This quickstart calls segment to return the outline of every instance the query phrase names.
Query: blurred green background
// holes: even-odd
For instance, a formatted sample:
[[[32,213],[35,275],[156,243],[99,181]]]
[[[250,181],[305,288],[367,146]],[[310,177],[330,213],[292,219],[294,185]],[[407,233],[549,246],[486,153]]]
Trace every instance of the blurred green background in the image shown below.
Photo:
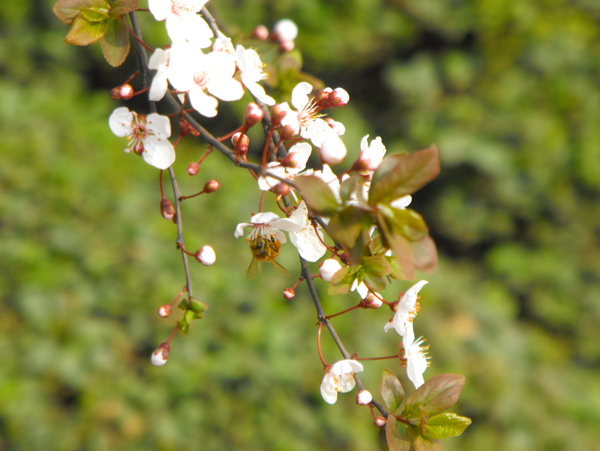
[[[354,406],[354,394],[342,396],[333,407],[322,402],[318,389],[322,374],[315,347],[315,312],[302,288],[293,302],[283,301],[281,291],[292,283],[266,266],[260,279],[250,281],[244,276],[250,256],[245,242],[233,238],[234,227],[257,209],[258,196],[253,180],[215,154],[197,177],[180,177],[184,191],[191,194],[211,178],[220,179],[223,189],[185,204],[186,245],[192,250],[210,242],[219,256],[214,267],[192,266],[196,294],[211,305],[205,319],[194,323],[188,337],[176,337],[167,366],[151,367],[148,356],[168,336],[176,319],[160,320],[155,308],[172,300],[184,284],[173,225],[160,217],[157,171],[121,151],[124,142],[111,134],[106,121],[115,105],[108,91],[128,77],[130,68],[112,69],[104,63],[98,46],[77,49],[61,42],[68,29],[51,12],[53,0],[6,1],[0,9],[1,262],[0,297],[0,450],[95,450],[118,449],[377,450],[377,434],[367,409]],[[351,103],[333,114],[347,125],[345,142],[355,156],[362,135],[381,136],[389,152],[439,145],[443,164],[441,176],[414,196],[413,207],[424,215],[440,250],[441,264],[422,293],[422,309],[415,322],[416,333],[427,336],[432,360],[425,377],[448,372],[464,374],[468,379],[456,411],[474,420],[462,437],[444,440],[445,450],[598,450],[600,413],[600,210],[600,4],[595,0],[355,0],[249,1],[215,0],[209,4],[234,35],[288,16],[297,22],[305,70],[350,93]],[[381,330],[391,313],[382,310],[354,312],[335,321],[349,348],[366,356],[393,353],[398,338]],[[394,362],[367,364],[363,381],[376,393],[383,366],[404,373]],[[165,45],[164,26],[141,16],[151,45]],[[176,170],[180,171],[203,150],[193,143],[179,149]],[[322,295],[328,313],[345,308],[357,299]],[[299,269],[291,248],[284,248],[280,261],[293,272]],[[410,284],[398,283],[387,293],[392,300]],[[324,351],[331,362],[339,357],[327,338]],[[205,122],[216,130],[227,125],[215,120]]]

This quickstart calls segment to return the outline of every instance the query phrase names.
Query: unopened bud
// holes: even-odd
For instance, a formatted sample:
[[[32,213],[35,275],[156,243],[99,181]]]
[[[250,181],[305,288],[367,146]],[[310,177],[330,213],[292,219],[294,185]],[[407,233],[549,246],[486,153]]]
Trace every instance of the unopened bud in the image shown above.
[[[156,366],[160,366],[164,365],[167,361],[170,351],[170,345],[165,342],[155,349],[156,350],[152,353],[151,360],[152,364]]]
[[[342,267],[338,260],[333,258],[330,258],[323,261],[319,266],[319,271],[321,276],[323,280],[329,282],[337,271],[339,271]]]
[[[362,390],[357,394],[356,399],[356,403],[359,405],[366,405],[370,404],[373,398],[372,397],[371,393],[367,390]]]
[[[247,106],[245,110],[244,119],[244,125],[249,128],[255,125],[261,121],[264,117],[264,112],[257,103],[251,102]]]
[[[288,184],[282,182],[277,184],[270,190],[278,196],[285,196],[289,194],[290,190],[290,188]]]
[[[343,161],[347,154],[347,150],[343,142],[338,135],[331,131],[323,141],[319,150],[319,152],[322,162],[331,165],[338,164]]]
[[[295,42],[293,41],[281,41],[279,44],[279,48],[280,52],[285,53],[292,51],[295,47]]]
[[[264,40],[268,38],[269,32],[267,27],[263,25],[259,25],[254,28],[254,29],[251,36],[257,39]]]
[[[199,136],[200,132],[193,127],[185,118],[182,118],[179,123],[180,127],[180,135],[183,136],[190,135],[195,136]]]
[[[325,120],[327,123],[338,136],[344,135],[345,133],[345,127],[343,123],[336,121],[331,118],[326,118]]]
[[[337,87],[330,95],[329,98],[329,102],[332,107],[345,106],[349,101],[349,94],[345,89]]]
[[[285,125],[280,131],[280,137],[284,140],[290,139],[295,136],[299,133],[299,129],[298,128],[291,125]]]
[[[187,169],[187,173],[191,176],[197,175],[199,171],[200,167],[200,163],[198,162],[192,162],[188,165]]]
[[[220,184],[217,180],[211,179],[204,185],[204,189],[203,189],[205,193],[211,193],[216,191],[220,188]]]
[[[158,315],[163,318],[165,318],[169,316],[171,314],[172,310],[172,306],[170,304],[166,304],[161,306],[160,306],[158,310]]]
[[[275,24],[273,28],[273,35],[279,42],[292,41],[297,38],[298,32],[298,28],[296,24],[292,20],[288,19],[282,19]]]
[[[363,308],[376,309],[380,308],[383,303],[383,301],[373,293],[369,292],[362,301],[361,305]]]
[[[294,298],[295,296],[295,290],[292,288],[288,288],[283,291],[283,295],[286,300],[290,300]]]
[[[383,417],[382,417],[379,416],[374,418],[374,422],[375,426],[380,428],[385,426],[386,424],[386,419]]]
[[[239,132],[234,134],[231,139],[236,151],[237,155],[246,155],[248,151],[249,141],[248,136]]]
[[[206,266],[212,265],[216,260],[216,254],[213,248],[209,245],[205,245],[194,254],[197,261]]]
[[[282,159],[280,161],[281,166],[288,168],[295,169],[300,169],[305,163],[305,159],[300,156],[298,152],[294,152],[292,151]]]
[[[121,87],[119,86],[111,89],[111,95],[112,99],[116,100],[120,100],[121,98]]]
[[[125,84],[120,87],[120,95],[121,99],[128,100],[132,98],[134,96],[135,92],[133,88],[130,84]]]
[[[174,217],[176,212],[175,209],[172,204],[167,198],[163,198],[160,205],[161,209],[161,214],[165,219],[170,220]]]

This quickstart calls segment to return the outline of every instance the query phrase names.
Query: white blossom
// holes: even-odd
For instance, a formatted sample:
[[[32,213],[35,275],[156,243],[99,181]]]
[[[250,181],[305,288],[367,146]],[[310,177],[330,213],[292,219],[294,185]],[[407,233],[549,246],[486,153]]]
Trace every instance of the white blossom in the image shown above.
[[[266,78],[266,75],[263,70],[263,64],[257,52],[253,49],[246,49],[241,45],[236,46],[237,64],[241,74],[241,81],[255,98],[267,105],[274,105],[275,101],[273,98],[267,95],[264,89],[258,82]]]
[[[207,2],[209,0],[149,0],[148,5],[150,11],[157,21],[165,20],[168,34],[173,43],[188,43],[198,48],[206,48],[210,46],[213,34],[210,28],[206,22],[201,16],[197,14]]]
[[[349,359],[336,362],[332,365],[325,374],[322,380],[320,388],[322,396],[327,403],[334,404],[337,400],[337,396],[338,392],[345,393],[351,391],[355,385],[354,374],[363,371],[363,367],[361,363],[355,360]]]
[[[304,201],[301,201],[297,208],[292,214],[289,219],[293,220],[298,225],[299,231],[289,231],[291,243],[297,248],[300,255],[303,259],[311,262],[315,262],[321,258],[327,250],[326,246],[323,243],[323,237],[320,228],[316,230],[308,216],[308,209]]]
[[[147,163],[159,169],[166,169],[172,165],[175,160],[175,151],[172,144],[168,140],[171,134],[171,130],[170,121],[168,117],[154,113],[144,116],[131,111],[126,107],[119,107],[113,111],[109,119],[109,125],[113,133],[119,137],[127,137],[129,144],[124,152],[129,152],[133,151],[137,154],[142,156]]]
[[[410,343],[414,337],[412,322],[418,311],[417,299],[419,291],[429,282],[421,280],[407,290],[403,295],[396,307],[396,311],[392,319],[385,324],[384,329],[385,333],[391,328],[395,329],[397,333],[403,337],[409,337]]]
[[[237,238],[243,235],[245,227],[252,227],[252,230],[246,239],[247,241],[252,240],[258,236],[277,239],[280,243],[286,243],[286,237],[282,231],[298,231],[299,227],[296,222],[288,218],[281,218],[274,213],[270,212],[262,212],[252,216],[250,223],[241,223],[237,225],[234,235]]]

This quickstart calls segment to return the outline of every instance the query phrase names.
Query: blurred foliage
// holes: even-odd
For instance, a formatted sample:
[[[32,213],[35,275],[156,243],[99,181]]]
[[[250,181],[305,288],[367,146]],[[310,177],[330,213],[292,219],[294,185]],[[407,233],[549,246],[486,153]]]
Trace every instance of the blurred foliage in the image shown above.
[[[322,370],[315,351],[314,311],[302,289],[290,304],[282,300],[281,291],[292,283],[268,268],[256,282],[244,278],[250,255],[245,242],[233,240],[233,228],[256,210],[258,197],[252,181],[215,154],[208,159],[206,172],[180,182],[191,194],[217,173],[223,189],[185,204],[187,245],[191,250],[210,242],[219,256],[213,268],[193,267],[196,295],[211,305],[203,320],[194,323],[188,337],[176,337],[168,366],[152,368],[148,356],[167,337],[174,320],[159,320],[154,309],[175,297],[184,282],[173,227],[159,216],[157,172],[121,151],[123,142],[111,134],[106,121],[115,105],[107,91],[129,76],[127,66],[116,71],[105,64],[99,46],[82,49],[63,44],[66,27],[52,15],[52,1],[7,2],[0,11],[0,126],[4,162],[0,168],[1,251],[0,302],[0,449],[243,449],[248,450],[375,449],[378,436],[367,411],[354,405],[354,395],[341,396],[336,406],[325,405],[317,392]],[[257,23],[271,24],[283,17],[293,18],[301,28],[297,44],[304,57],[304,70],[349,91],[352,102],[334,115],[346,124],[345,144],[356,154],[362,135],[381,136],[389,152],[439,145],[442,161],[442,176],[416,194],[413,205],[424,216],[440,249],[440,267],[422,294],[422,308],[414,326],[431,344],[432,365],[425,377],[452,371],[468,378],[456,412],[474,420],[462,437],[445,440],[446,450],[589,450],[600,440],[600,350],[596,328],[600,321],[600,211],[600,89],[600,4],[593,0],[432,0],[268,1],[213,0],[213,10],[233,35],[248,34]],[[389,311],[352,313],[335,322],[350,348],[367,356],[395,348],[396,337],[381,333]],[[152,46],[164,44],[164,28],[141,16]],[[364,380],[375,393],[385,363],[367,365]],[[178,170],[203,152],[196,144],[178,149]],[[329,296],[322,289],[326,310],[333,312],[349,306],[346,296]],[[290,249],[283,249],[280,261],[293,272],[299,267]],[[338,356],[329,342],[325,351],[332,362]],[[408,286],[400,284],[387,292],[391,298]],[[226,126],[210,120],[207,127]]]

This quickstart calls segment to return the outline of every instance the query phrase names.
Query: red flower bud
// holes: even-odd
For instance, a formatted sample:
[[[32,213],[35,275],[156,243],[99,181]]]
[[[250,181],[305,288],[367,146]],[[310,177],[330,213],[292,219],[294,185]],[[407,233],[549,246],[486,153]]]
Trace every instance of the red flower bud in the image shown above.
[[[211,193],[216,191],[220,188],[220,184],[217,180],[211,179],[204,186],[204,192],[207,193]]]
[[[133,88],[130,84],[124,84],[119,88],[120,90],[120,95],[121,99],[128,100],[132,98],[134,96],[135,92]]]
[[[115,87],[111,89],[111,95],[112,99],[116,100],[120,100],[121,98],[121,87]]]
[[[191,176],[198,174],[200,167],[200,163],[196,162],[192,162],[188,165],[187,170],[188,174]]]
[[[172,306],[170,304],[166,304],[159,307],[158,311],[158,315],[163,318],[165,318],[169,316],[171,314],[172,310]]]
[[[174,217],[176,212],[175,209],[169,199],[163,198],[160,205],[161,207],[161,214],[165,219],[170,220]]]
[[[244,116],[244,125],[249,128],[255,125],[261,121],[264,117],[264,111],[255,103],[251,101],[246,108]]]
[[[283,291],[283,295],[286,300],[290,300],[294,298],[295,296],[295,290],[292,288],[288,288]]]

